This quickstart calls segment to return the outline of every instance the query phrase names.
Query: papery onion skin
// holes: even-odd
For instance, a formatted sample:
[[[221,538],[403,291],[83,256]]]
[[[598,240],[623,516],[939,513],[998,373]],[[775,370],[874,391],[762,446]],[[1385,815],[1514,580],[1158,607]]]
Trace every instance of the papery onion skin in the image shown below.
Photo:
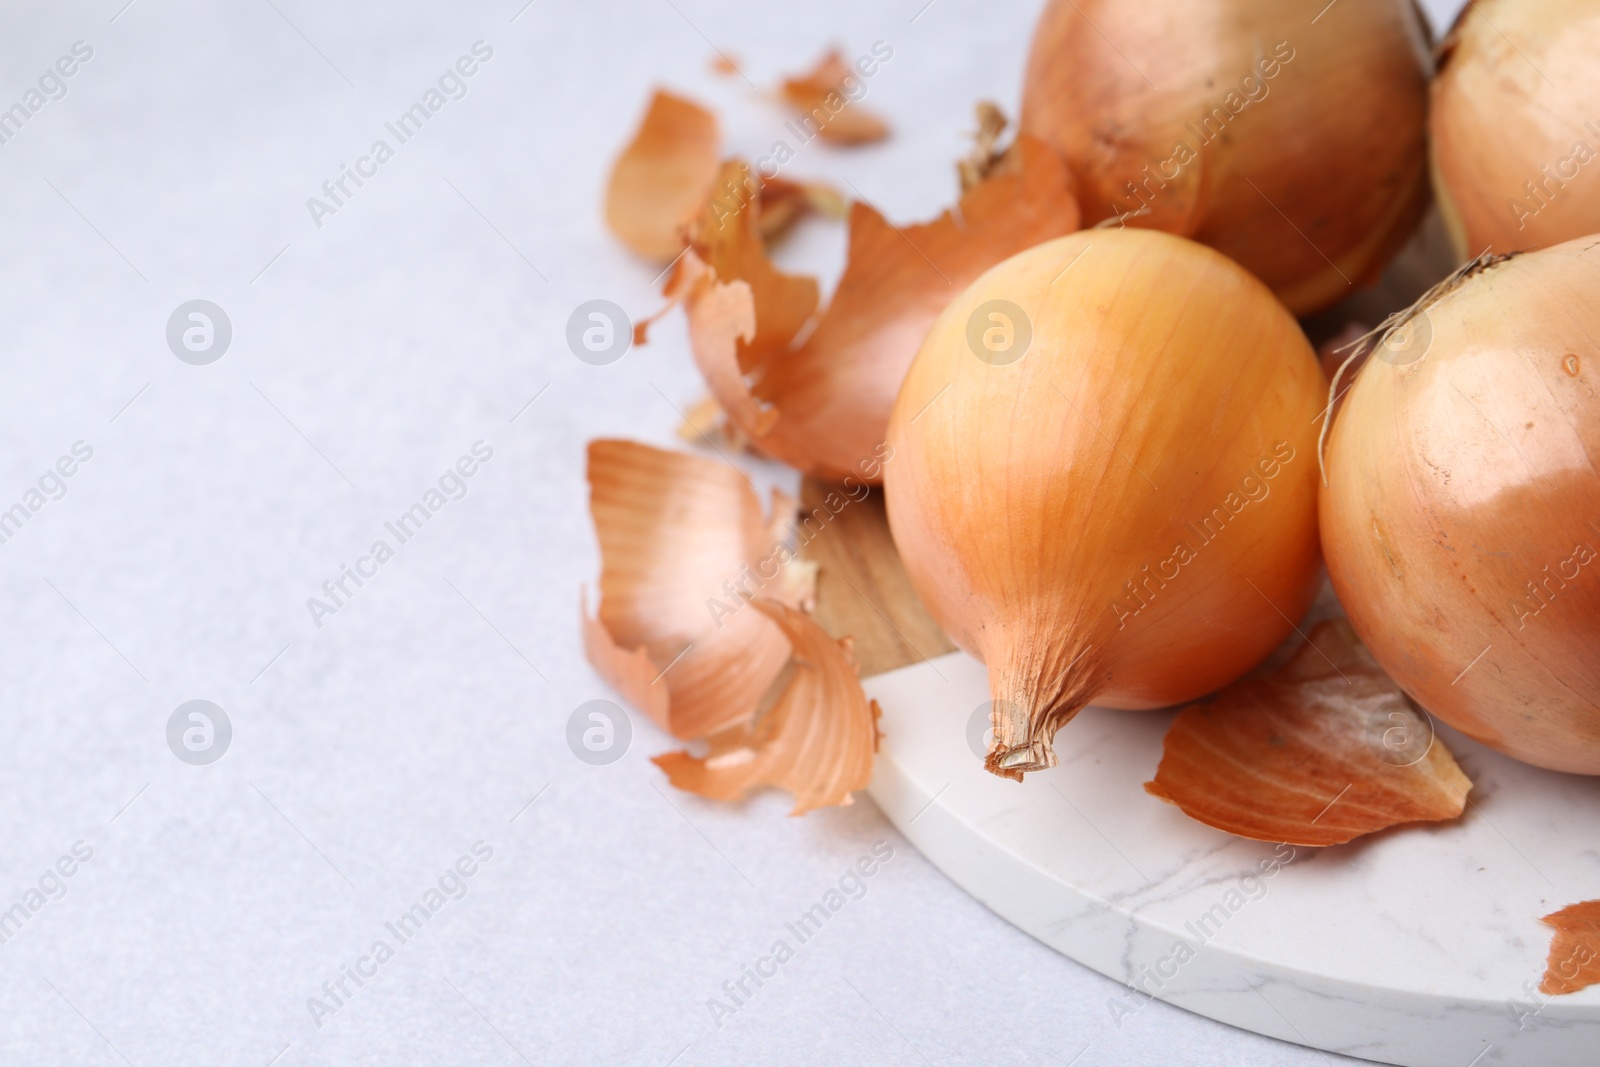
[[[1435,191],[1459,257],[1537,249],[1600,231],[1600,112],[1593,107],[1600,94],[1600,4],[1590,0],[1550,0],[1536,3],[1478,0],[1468,5],[1443,45],[1440,71],[1433,85],[1430,119],[1432,170]]]
[[[1504,261],[1471,276],[1430,305],[1370,358],[1347,395],[1329,436],[1320,525],[1331,579],[1353,625],[1389,675],[1429,712],[1475,739],[1526,762],[1561,771],[1600,775],[1600,530],[1600,399],[1596,392],[1600,362],[1600,240],[1590,238]]]
[[[1410,0],[1343,0],[1321,14],[1278,0],[1204,0],[1183,4],[1182,13],[1147,0],[1050,0],[1036,28],[1024,86],[1020,128],[1047,141],[1065,156],[1078,182],[1086,223],[1142,209],[1127,225],[1165,230],[1216,247],[1262,278],[1297,315],[1329,306],[1378,274],[1419,222],[1428,199],[1425,133],[1429,61],[1425,31]]]
[[[1071,235],[1023,252],[983,275],[942,313],[912,364],[891,416],[885,486],[891,528],[917,593],[956,643],[988,664],[997,721],[987,767],[1010,778],[1056,764],[1050,739],[1087,702],[1132,709],[1164,706],[1197,698],[1239,677],[1278,645],[1312,600],[1319,580],[1315,440],[1325,385],[1308,342],[1293,318],[1260,282],[1223,256],[1192,242],[1152,231],[1110,229]],[[1012,301],[1031,325],[1030,347],[1013,363],[980,360],[968,343],[969,321],[990,300]]]

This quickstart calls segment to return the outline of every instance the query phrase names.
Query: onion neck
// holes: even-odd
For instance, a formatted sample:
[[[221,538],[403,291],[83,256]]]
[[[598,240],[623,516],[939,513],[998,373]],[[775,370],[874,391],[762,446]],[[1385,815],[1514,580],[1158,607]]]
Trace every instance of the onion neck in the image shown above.
[[[1023,641],[1010,655],[991,659],[990,678],[994,739],[985,761],[985,769],[999,776],[1021,781],[1026,772],[1050,769],[1059,763],[1052,744],[1054,736],[1102,691],[1106,670],[1094,646],[1069,634],[1064,641],[1058,635],[1054,641]]]

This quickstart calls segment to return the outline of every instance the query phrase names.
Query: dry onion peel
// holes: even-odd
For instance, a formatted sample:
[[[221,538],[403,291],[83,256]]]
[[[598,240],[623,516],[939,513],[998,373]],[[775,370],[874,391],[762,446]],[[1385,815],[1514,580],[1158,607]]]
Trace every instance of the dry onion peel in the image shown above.
[[[758,598],[750,604],[785,633],[793,648],[793,672],[773,706],[753,722],[736,725],[709,737],[710,752],[702,758],[678,751],[653,758],[677,788],[714,800],[737,800],[758,786],[780,786],[794,795],[794,816],[822,806],[850,804],[854,791],[867,787],[879,738],[877,723],[880,711],[862,692],[849,639],[834,641],[807,615],[775,601]]]
[[[1315,439],[1324,381],[1299,325],[1262,284],[1223,256],[1192,242],[1148,230],[1110,229],[1071,235],[1023,252],[983,276],[940,314],[907,375],[891,418],[885,485],[890,524],[913,584],[929,611],[959,645],[987,663],[997,720],[986,767],[1009,778],[1056,764],[1051,738],[1084,706],[1157,707],[1193,700],[1238,678],[1281,642],[1314,597],[1318,580]],[[985,338],[1021,345],[1025,326],[1029,341],[1023,350],[992,351]]]
[[[1600,118],[1592,106],[1600,90],[1600,70],[1593,60],[1600,47],[1600,5],[1591,0],[1557,0],[1535,3],[1476,0],[1466,6],[1441,49],[1440,71],[1432,86],[1430,118],[1432,175],[1437,198],[1460,259],[1484,250],[1503,252],[1538,249],[1600,231]]]
[[[678,265],[694,356],[719,403],[756,448],[813,476],[837,481],[849,476],[877,482],[888,416],[905,370],[930,326],[950,297],[995,263],[1039,241],[1077,228],[1078,214],[1061,162],[1039,142],[1021,137],[1013,147],[1018,163],[999,170],[963,196],[956,209],[927,224],[897,229],[871,207],[858,201],[852,208],[849,259],[833,300],[800,345],[791,344],[816,307],[816,282],[776,272],[750,232],[753,225],[744,211],[702,230],[696,248]]]
[[[890,131],[887,122],[852,99],[850,85],[866,85],[837,50],[830,50],[819,61],[816,67],[806,74],[786,79],[779,89],[785,101],[801,114],[801,121],[826,140],[843,145],[868,144],[888,138]]]
[[[1544,917],[1541,921],[1555,930],[1540,991],[1552,995],[1573,993],[1592,985],[1600,984],[1600,900],[1591,900],[1572,905]]]
[[[1331,846],[1398,824],[1454,819],[1462,813],[1471,783],[1400,690],[1380,669],[1344,619],[1323,621],[1287,663],[1271,676],[1247,678],[1180,712],[1169,730],[1156,776],[1144,788],[1206,825],[1246,838],[1308,846]]]
[[[814,597],[815,567],[794,560],[786,545],[786,529],[794,510],[792,499],[774,491],[771,518],[766,517],[744,475],[725,463],[621,440],[596,440],[588,446],[591,510],[602,554],[601,599],[597,618],[584,617],[585,650],[591,663],[625,697],[661,727],[680,738],[700,737],[750,716],[790,655],[789,644],[781,629],[759,612],[749,610],[738,590],[770,596],[795,607],[807,607]]]
[[[1348,0],[1313,20],[1298,6],[1275,0],[1203,0],[1185,6],[1183,29],[1174,29],[1170,11],[1146,0],[1050,0],[1035,31],[1024,87],[1020,129],[1046,139],[1066,157],[1078,181],[1087,221],[1119,216],[1212,245],[1258,275],[1298,315],[1328,306],[1380,272],[1421,218],[1428,196],[1425,131],[1429,63],[1425,30],[1411,0]]]
[[[641,256],[662,262],[672,260],[684,246],[683,229],[696,217],[712,191],[718,168],[719,127],[715,116],[691,101],[659,89],[654,95],[639,128],[614,165],[604,202],[607,224],[622,242]]]
[[[716,116],[693,102],[658,89],[633,138],[615,163],[607,190],[605,210],[609,227],[627,246],[644,257],[666,263],[679,255],[687,243],[687,231],[718,193],[719,180],[725,177],[718,157],[720,136]],[[795,180],[774,176],[763,181],[764,212],[760,215],[759,234],[764,241],[774,241],[804,215],[814,212],[826,218],[843,219],[848,206],[839,191],[826,183]]]
[[[1484,744],[1539,767],[1600,775],[1600,522],[1600,395],[1596,392],[1600,330],[1600,239],[1589,238],[1510,258],[1491,257],[1389,331],[1359,373],[1329,434],[1320,515],[1329,575],[1356,631],[1388,674],[1427,711]]]

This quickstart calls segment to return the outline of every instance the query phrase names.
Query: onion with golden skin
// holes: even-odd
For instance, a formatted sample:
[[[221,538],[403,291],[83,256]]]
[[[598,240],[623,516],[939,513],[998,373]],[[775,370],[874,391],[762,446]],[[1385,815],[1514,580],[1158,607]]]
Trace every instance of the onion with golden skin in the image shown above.
[[[936,620],[961,647],[988,663],[996,737],[985,766],[1007,778],[1055,765],[1054,733],[1088,703],[1146,709],[1192,700],[1238,678],[1281,642],[1312,600],[1318,578],[1316,422],[1326,389],[1314,355],[1294,319],[1261,283],[1230,260],[1194,242],[1151,231],[1107,229],[1070,235],[1022,252],[987,272],[943,311],[913,362],[892,411],[884,476],[890,526],[914,586]]]
[[[1478,0],[1467,6],[1441,48],[1441,68],[1432,88],[1431,147],[1434,187],[1445,220],[1461,259],[1487,251],[1498,253],[1537,249],[1600,231],[1600,74],[1600,3],[1595,0],[1548,0],[1534,3]]]
[[[1326,308],[1378,274],[1420,221],[1428,196],[1425,133],[1429,63],[1426,33],[1410,0],[1342,0],[1322,13],[1280,0],[1199,0],[1176,9],[1148,0],[1050,0],[1036,29],[1024,86],[1020,128],[1050,143],[1066,157],[1079,185],[1086,223],[1139,210],[1127,223],[1187,236],[1218,249],[1256,274],[1298,315]]]
[[[1600,458],[1600,239],[1588,238],[1494,264],[1469,275],[1398,329],[1363,366],[1336,419],[1327,443],[1327,485],[1322,492],[1321,529],[1331,579],[1353,625],[1387,673],[1427,710],[1475,739],[1526,762],[1557,770],[1600,775],[1600,481],[1595,464]]]

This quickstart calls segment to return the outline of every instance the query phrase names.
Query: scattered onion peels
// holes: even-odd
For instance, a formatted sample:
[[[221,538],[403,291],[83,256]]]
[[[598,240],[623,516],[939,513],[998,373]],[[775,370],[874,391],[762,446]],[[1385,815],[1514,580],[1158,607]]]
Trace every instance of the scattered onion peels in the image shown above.
[[[754,235],[760,204],[700,229],[695,251],[684,256],[670,290],[684,298],[694,356],[719,403],[756,448],[813,476],[833,480],[854,477],[877,482],[889,415],[905,371],[928,329],[948,301],[985,270],[1018,251],[1077,228],[1079,217],[1062,162],[1039,141],[1021,136],[1012,149],[1017,163],[1003,166],[964,195],[957,206],[930,223],[899,229],[861,201],[852,207],[849,258],[833,300],[798,348],[791,344],[817,306],[816,282],[775,271]]]
[[[881,141],[889,136],[889,126],[882,118],[864,108],[849,96],[851,84],[865,86],[864,82],[836,49],[826,53],[813,70],[803,75],[787,79],[781,85],[780,92],[785,101],[801,114],[801,121],[826,140],[843,145],[857,145]]]
[[[719,180],[727,177],[718,159],[720,138],[716,116],[693,102],[658,89],[638,130],[613,167],[604,207],[608,224],[625,245],[644,257],[663,263],[677,258],[687,243],[686,232],[718,192]],[[765,209],[760,215],[759,236],[768,242],[779,238],[796,220],[811,212],[833,219],[843,218],[848,207],[840,191],[822,182],[797,181],[775,176],[764,180],[761,190]]]
[[[877,703],[867,700],[860,686],[850,639],[834,641],[807,615],[776,601],[758,597],[750,604],[779,627],[793,648],[793,673],[774,705],[752,723],[741,723],[709,737],[710,751],[703,759],[678,751],[653,758],[677,788],[714,800],[736,800],[760,785],[778,786],[794,794],[794,816],[822,806],[850,804],[852,792],[867,787],[879,739]]]
[[[666,731],[683,738],[699,737],[749,717],[789,657],[789,644],[781,629],[729,591],[729,582],[794,607],[808,606],[814,597],[815,567],[792,561],[784,529],[795,511],[791,498],[774,491],[771,518],[766,518],[745,476],[725,463],[620,440],[595,440],[588,449],[591,510],[602,555],[599,615],[583,620],[585,651],[591,663],[617,690]],[[753,570],[765,580],[743,578]]]
[[[1395,683],[1385,675],[1345,619],[1328,619],[1314,628],[1308,641],[1276,673],[1239,681],[1208,700],[1182,710],[1169,729],[1157,774],[1145,789],[1203,823],[1246,838],[1308,846],[1329,846],[1402,823],[1454,819],[1462,813],[1471,783]]]
[[[673,259],[684,246],[683,229],[697,216],[713,189],[718,167],[719,126],[714,115],[690,100],[657,89],[635,135],[614,165],[606,194],[605,212],[608,225],[624,244],[641,256],[663,262]]]
[[[1555,930],[1548,959],[1546,972],[1540,986],[1540,992],[1553,995],[1574,993],[1591,985],[1600,984],[1600,900],[1591,900],[1572,905],[1544,917],[1541,921]]]

